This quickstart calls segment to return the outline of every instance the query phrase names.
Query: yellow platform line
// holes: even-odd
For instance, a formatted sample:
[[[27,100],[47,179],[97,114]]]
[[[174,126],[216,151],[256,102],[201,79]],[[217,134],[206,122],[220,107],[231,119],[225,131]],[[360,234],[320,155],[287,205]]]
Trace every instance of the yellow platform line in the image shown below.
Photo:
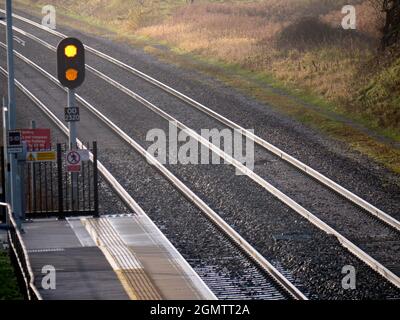
[[[158,291],[131,249],[127,246],[119,235],[110,223],[107,218],[90,219],[84,218],[82,222],[97,245],[102,251],[109,262],[130,299],[135,300],[161,300],[162,296]]]
[[[129,271],[133,268],[129,266],[123,269],[123,273],[130,282],[136,288],[136,292],[140,291],[139,298],[141,300],[152,300],[159,299],[159,296],[152,283],[134,254],[126,245],[111,224],[108,219],[102,220],[103,226],[108,233],[108,234],[115,242],[112,248],[119,251],[125,251],[119,257],[125,258],[134,256],[135,258],[133,262],[131,258],[129,263],[135,264],[134,272]]]

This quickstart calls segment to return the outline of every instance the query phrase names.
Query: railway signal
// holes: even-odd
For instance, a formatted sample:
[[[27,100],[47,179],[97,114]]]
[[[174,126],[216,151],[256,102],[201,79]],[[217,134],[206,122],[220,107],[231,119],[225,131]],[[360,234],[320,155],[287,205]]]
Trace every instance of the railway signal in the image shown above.
[[[82,84],[85,78],[85,51],[84,46],[81,41],[75,38],[66,38],[61,40],[57,48],[57,71],[58,79],[62,85],[68,89],[68,105],[65,112],[66,116],[66,120],[69,124],[69,144],[71,149],[76,148],[77,137],[76,126],[76,122],[79,121],[79,116],[71,117],[68,115],[79,115],[79,109],[75,105],[75,92],[74,90]]]
[[[80,86],[83,82],[85,78],[85,52],[84,47],[81,41],[75,38],[64,38],[59,44],[57,48],[57,69],[58,79],[63,86],[69,89],[74,89]]]
[[[75,106],[76,102],[75,95],[75,89],[81,85],[85,78],[85,50],[81,41],[75,38],[65,38],[58,44],[57,51],[57,69],[58,79],[62,85],[68,89],[68,105],[65,111],[66,116],[65,120],[68,122],[69,128],[69,148],[73,155],[77,147],[77,130],[76,125],[79,120],[79,108]],[[73,208],[78,200],[78,190],[77,186],[78,180],[77,172],[71,172],[72,184],[72,194]]]

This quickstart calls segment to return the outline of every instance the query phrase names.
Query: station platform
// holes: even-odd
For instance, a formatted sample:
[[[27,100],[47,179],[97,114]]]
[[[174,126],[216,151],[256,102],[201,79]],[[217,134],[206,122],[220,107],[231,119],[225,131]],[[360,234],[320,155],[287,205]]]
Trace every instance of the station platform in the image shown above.
[[[94,300],[210,300],[217,299],[214,295],[184,259],[147,216],[135,215],[110,215],[99,218],[82,217],[64,220],[48,219],[33,220],[23,224],[24,231],[23,238],[28,251],[29,258],[35,278],[35,285],[44,299],[57,300],[66,300],[70,299],[83,300],[87,299]],[[41,282],[48,273],[48,266],[55,268],[55,289],[44,289]]]

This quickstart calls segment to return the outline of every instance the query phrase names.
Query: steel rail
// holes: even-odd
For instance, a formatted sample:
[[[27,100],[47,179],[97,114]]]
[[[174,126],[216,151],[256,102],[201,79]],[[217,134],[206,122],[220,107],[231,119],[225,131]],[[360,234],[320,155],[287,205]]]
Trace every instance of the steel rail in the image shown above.
[[[28,300],[32,300],[33,298],[30,291],[34,294],[37,300],[42,300],[42,297],[34,283],[35,279],[31,266],[28,253],[22,237],[18,227],[13,217],[12,212],[11,206],[7,203],[0,202],[0,206],[6,207],[8,217],[7,221],[8,220],[11,225],[12,231],[8,230],[9,236],[9,240],[11,247],[14,252],[16,259],[24,281],[27,290],[27,294]],[[29,276],[29,280],[28,280],[21,262],[21,258],[18,253],[18,251],[13,242],[11,232],[15,232],[17,238],[21,247],[23,255],[25,260],[26,266]]]
[[[169,246],[174,247],[173,245],[159,229],[155,224],[148,216],[140,206],[129,194],[120,184],[115,178],[105,167],[99,160],[98,162],[98,168],[103,177],[105,178],[111,187],[118,195],[121,199],[128,207],[138,215],[145,218],[148,223],[153,227],[159,231],[163,239]],[[67,137],[69,133],[68,128],[38,99],[23,86],[20,82],[16,82],[18,88],[34,102],[60,129]],[[192,268],[189,264],[178,251],[176,251],[178,255],[182,260],[187,267]],[[88,148],[78,139],[77,143],[79,148],[86,149]],[[200,277],[197,273],[195,273],[197,278],[208,288],[208,287]],[[6,71],[0,66],[0,72],[6,75]],[[93,154],[89,151],[90,160],[93,161]],[[215,296],[211,291],[209,292]]]
[[[234,243],[251,259],[266,272],[285,290],[294,298],[300,300],[308,300],[306,296],[286,278],[268,261],[214,211],[202,200],[155,158],[105,116],[92,106],[83,98],[77,95],[77,100],[111,128],[121,138],[134,148],[141,156],[145,158],[161,172],[181,193],[198,207],[216,227],[224,233],[226,237]],[[110,185],[125,202],[130,205],[137,204],[132,209],[139,207],[139,212],[151,221],[145,213],[126,191],[102,164],[98,161],[98,168],[107,181],[111,180]],[[21,91],[26,95],[62,130],[64,134],[68,135],[68,129],[49,109],[26,88],[20,82],[16,80],[16,84]],[[54,76],[48,75],[61,89],[65,90]],[[84,147],[80,140],[78,140],[78,146]],[[5,73],[7,72],[0,66],[0,72]],[[19,57],[17,53],[14,49],[14,53]],[[5,45],[0,42],[1,46]],[[46,71],[42,69],[46,74]]]
[[[166,237],[140,206],[129,194],[108,170],[98,159],[98,169],[110,186],[127,206],[130,209],[138,215],[145,218],[148,223],[160,233],[162,238],[169,246],[174,247],[170,240]],[[23,85],[18,81],[16,80],[17,87],[38,107],[44,112],[49,119],[55,123],[64,134],[68,137],[69,133],[68,129],[52,112]],[[178,256],[188,269],[191,267],[178,250],[176,250]],[[78,138],[77,143],[79,148],[88,150],[87,148]],[[204,284],[205,287],[208,287],[196,272],[195,275],[200,282]],[[0,72],[7,76],[7,71],[0,66]],[[93,162],[93,154],[89,149],[89,156],[91,161]],[[214,295],[215,299],[217,299],[214,294],[210,291],[211,295]]]
[[[239,131],[245,136],[251,139],[256,143],[313,178],[319,182],[352,202],[377,218],[394,228],[400,231],[400,222],[391,216],[340,185],[332,180],[273,145],[251,132],[193,99],[146,74],[130,66],[125,63],[89,46],[85,45],[86,50],[124,69],[150,83],[158,87],[166,92],[187,103],[199,110],[231,128]],[[14,14],[13,16],[18,19],[61,38],[65,38],[66,35],[41,25],[19,15]]]
[[[194,138],[241,171],[258,184],[281,201],[321,230],[328,234],[335,236],[341,244],[357,257],[363,261],[373,269],[395,285],[400,288],[400,278],[395,274],[360,248],[320,219],[286,195],[239,162],[205,139],[197,134],[195,131],[188,128],[166,113],[140,96],[119,84],[105,75],[91,67],[88,69],[103,76],[103,80],[110,80],[112,84],[118,87],[124,92],[151,109],[172,123],[185,130]],[[77,99],[91,111],[109,125],[113,130],[118,129],[128,139],[127,142],[131,144],[132,139],[84,99],[78,95]],[[57,79],[42,68],[15,50],[16,56],[34,68],[60,87],[62,87]],[[149,155],[142,147],[135,142],[145,153]],[[149,162],[153,163],[153,157],[148,158]],[[5,47],[5,44],[0,42],[0,46]]]

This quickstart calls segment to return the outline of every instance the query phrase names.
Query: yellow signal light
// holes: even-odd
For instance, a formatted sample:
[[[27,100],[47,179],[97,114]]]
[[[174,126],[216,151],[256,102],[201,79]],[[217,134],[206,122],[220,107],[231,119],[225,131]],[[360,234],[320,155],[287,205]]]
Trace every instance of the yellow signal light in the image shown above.
[[[78,50],[76,46],[74,45],[67,45],[64,50],[65,54],[66,57],[71,58],[75,57],[77,54]]]
[[[70,81],[75,81],[78,77],[78,71],[75,69],[70,68],[70,69],[67,70],[65,74],[67,80]]]

